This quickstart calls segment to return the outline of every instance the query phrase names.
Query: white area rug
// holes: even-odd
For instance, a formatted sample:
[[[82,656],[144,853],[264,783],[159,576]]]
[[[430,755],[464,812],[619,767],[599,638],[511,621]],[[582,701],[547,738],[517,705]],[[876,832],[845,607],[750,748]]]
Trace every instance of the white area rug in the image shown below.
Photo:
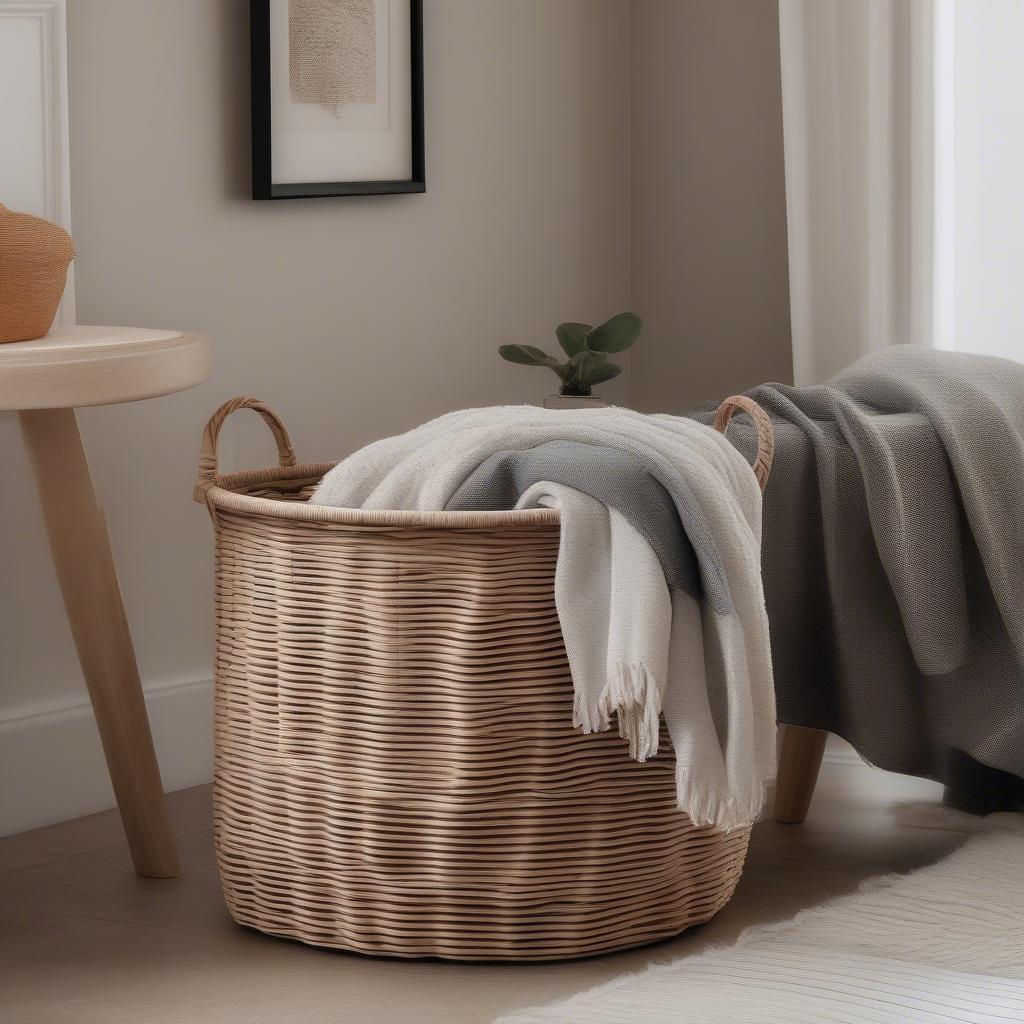
[[[1024,1021],[1024,816],[994,814],[977,825],[965,815],[921,812],[917,825],[969,831],[985,830],[943,861],[909,875],[871,879],[855,894],[804,912],[789,922],[748,930],[733,947],[716,950],[621,978],[559,1004],[504,1016],[498,1024],[800,1024],[1001,1024]]]

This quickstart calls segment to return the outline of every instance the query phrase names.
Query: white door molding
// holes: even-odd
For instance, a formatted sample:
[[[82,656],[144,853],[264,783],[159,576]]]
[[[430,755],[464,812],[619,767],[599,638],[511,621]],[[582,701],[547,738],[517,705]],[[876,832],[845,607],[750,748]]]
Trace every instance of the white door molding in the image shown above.
[[[67,62],[66,0],[0,0],[0,137],[5,141],[0,154],[0,202],[12,209],[41,216],[71,230]],[[71,324],[75,321],[74,283],[72,270],[56,323]]]

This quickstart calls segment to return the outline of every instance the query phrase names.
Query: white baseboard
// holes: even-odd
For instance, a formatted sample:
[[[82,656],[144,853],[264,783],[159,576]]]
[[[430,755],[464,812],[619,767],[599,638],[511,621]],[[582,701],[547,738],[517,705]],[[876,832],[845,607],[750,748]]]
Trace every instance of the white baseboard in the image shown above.
[[[830,734],[827,741],[823,760],[823,764],[837,764],[862,768],[872,771],[876,770],[861,758],[849,744],[834,734]]]
[[[879,799],[889,801],[941,801],[943,788],[940,784],[928,780],[890,772],[877,768],[864,761],[848,743],[837,736],[830,734],[827,741],[821,772],[829,775],[835,787],[862,800]]]
[[[114,798],[92,710],[86,697],[75,703],[0,719],[0,835],[6,835],[86,815],[115,806]],[[212,778],[212,680],[208,678],[157,684],[146,689],[146,701],[165,789],[171,791],[209,782]]]

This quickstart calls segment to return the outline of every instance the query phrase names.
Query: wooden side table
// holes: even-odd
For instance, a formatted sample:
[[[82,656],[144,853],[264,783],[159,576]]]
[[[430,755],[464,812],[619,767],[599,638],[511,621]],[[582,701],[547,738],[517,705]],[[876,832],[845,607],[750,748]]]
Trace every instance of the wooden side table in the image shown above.
[[[136,660],[112,556],[104,515],[94,488],[76,420],[75,407],[123,403],[172,393],[201,383],[209,374],[209,341],[202,336],[173,331],[84,326],[54,329],[49,336],[34,341],[0,344],[0,411],[18,411],[23,440],[35,477],[50,546],[70,626],[96,718],[110,774],[137,874],[159,878],[178,875],[179,866],[151,735]]]

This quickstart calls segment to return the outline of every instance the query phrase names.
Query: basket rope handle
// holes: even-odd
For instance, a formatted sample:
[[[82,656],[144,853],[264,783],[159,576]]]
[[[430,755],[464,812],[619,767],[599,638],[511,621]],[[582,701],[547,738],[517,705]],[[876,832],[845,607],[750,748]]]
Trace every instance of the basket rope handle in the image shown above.
[[[745,395],[735,395],[724,400],[717,410],[714,422],[714,428],[724,434],[733,415],[738,412],[744,412],[752,418],[757,432],[757,455],[752,467],[763,492],[769,478],[772,466],[774,450],[774,430],[769,416],[757,402]]]
[[[296,465],[296,456],[288,433],[280,417],[270,406],[258,399],[248,396],[240,396],[226,402],[217,409],[205,426],[202,437],[194,499],[204,503],[208,491],[215,484],[218,473],[218,442],[221,429],[228,416],[240,409],[251,409],[260,415],[272,432],[277,446],[280,467],[290,467]]]

